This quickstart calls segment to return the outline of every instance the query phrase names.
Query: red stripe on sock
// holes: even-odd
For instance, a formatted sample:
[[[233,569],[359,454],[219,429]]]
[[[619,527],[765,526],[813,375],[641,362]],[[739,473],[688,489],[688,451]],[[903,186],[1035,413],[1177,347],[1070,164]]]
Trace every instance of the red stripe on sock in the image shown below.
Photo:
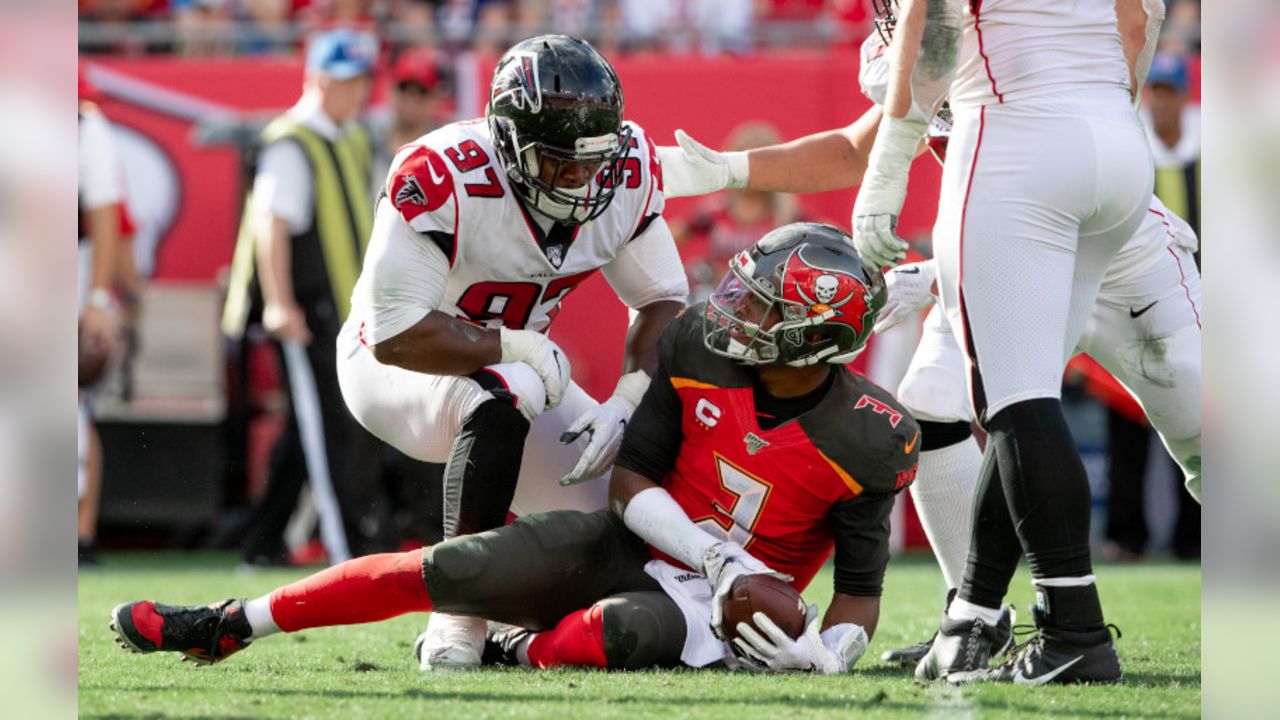
[[[607,668],[607,661],[604,647],[602,607],[594,605],[588,609],[575,612],[565,617],[553,630],[537,634],[528,645],[528,657],[532,666],[540,668],[568,666]]]
[[[287,632],[316,627],[374,622],[411,612],[427,612],[433,608],[422,574],[422,549],[407,552],[370,555],[347,561],[275,590],[270,597],[270,609],[276,625]]]

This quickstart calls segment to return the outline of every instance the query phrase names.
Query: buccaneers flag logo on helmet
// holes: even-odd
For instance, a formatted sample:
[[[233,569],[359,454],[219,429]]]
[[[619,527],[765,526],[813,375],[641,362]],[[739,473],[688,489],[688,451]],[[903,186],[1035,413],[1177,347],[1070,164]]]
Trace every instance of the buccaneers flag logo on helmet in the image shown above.
[[[807,309],[805,317],[823,316],[827,322],[839,322],[851,326],[856,334],[862,336],[868,312],[868,290],[859,280],[842,271],[817,267],[804,259],[802,246],[792,253],[785,267],[783,282],[783,298],[788,302],[797,304]]]

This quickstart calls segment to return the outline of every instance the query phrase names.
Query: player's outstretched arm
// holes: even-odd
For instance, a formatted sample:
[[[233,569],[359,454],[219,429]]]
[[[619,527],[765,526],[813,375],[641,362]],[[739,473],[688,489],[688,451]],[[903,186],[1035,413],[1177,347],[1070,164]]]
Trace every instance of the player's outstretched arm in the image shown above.
[[[660,146],[657,150],[664,169],[665,194],[668,198],[701,195],[729,188],[744,188],[768,192],[812,193],[846,189],[858,185],[861,181],[881,117],[879,107],[872,107],[857,120],[845,128],[823,131],[782,144],[759,148],[743,153],[723,153],[712,150],[680,129],[676,135],[678,146]]]

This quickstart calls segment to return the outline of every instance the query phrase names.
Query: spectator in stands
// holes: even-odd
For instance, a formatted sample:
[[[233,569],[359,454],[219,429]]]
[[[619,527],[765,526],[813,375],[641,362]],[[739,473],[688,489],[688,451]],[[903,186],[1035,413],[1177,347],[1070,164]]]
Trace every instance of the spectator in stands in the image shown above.
[[[178,51],[182,54],[192,56],[220,55],[230,53],[234,47],[234,36],[230,0],[174,0],[173,8],[178,38]]]
[[[247,54],[277,54],[290,52],[294,49],[293,32],[289,25],[292,9],[290,0],[241,0],[243,7],[237,32],[237,51]]]
[[[385,41],[395,46],[412,46],[429,47],[437,43],[435,13],[442,0],[391,0],[388,6],[384,25],[381,32]]]
[[[386,105],[371,111],[368,123],[374,140],[374,169],[372,175],[375,191],[382,186],[395,153],[402,147],[443,124],[443,103],[447,95],[447,87],[437,53],[423,48],[412,48],[401,53],[392,67]]]
[[[336,344],[372,225],[372,205],[368,196],[372,156],[367,133],[354,121],[363,107],[378,49],[373,37],[344,28],[314,35],[307,50],[304,92],[297,104],[266,127],[234,257],[222,330],[233,340],[241,339],[257,305],[261,307],[260,323],[277,344],[292,410],[286,428],[272,452],[267,489],[251,520],[244,547],[247,563],[273,565],[287,562],[283,534],[304,482],[309,482],[320,518],[321,537],[333,563],[355,555],[386,549],[389,511],[381,490],[381,445],[352,418],[341,395],[336,370]]]
[[[167,42],[148,35],[146,23],[165,19],[167,0],[80,0],[78,5],[82,47],[85,52],[131,55],[167,51],[171,45]],[[86,26],[92,29],[86,36]]]
[[[769,230],[801,219],[793,195],[744,189],[731,189],[707,198],[684,224],[675,226],[675,234],[689,278],[691,303],[705,299],[710,293],[732,257],[738,252],[751,246]],[[781,143],[780,135],[772,126],[761,122],[747,122],[734,129],[725,143],[725,151],[743,151]]]

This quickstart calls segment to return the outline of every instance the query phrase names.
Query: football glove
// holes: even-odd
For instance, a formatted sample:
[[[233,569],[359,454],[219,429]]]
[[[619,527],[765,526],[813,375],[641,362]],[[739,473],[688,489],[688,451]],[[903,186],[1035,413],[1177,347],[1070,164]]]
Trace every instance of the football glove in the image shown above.
[[[663,195],[668,198],[702,195],[729,188],[744,188],[748,183],[748,160],[745,152],[718,152],[703,145],[679,128],[674,134],[679,147],[657,146],[656,150],[663,174]]]
[[[824,674],[846,673],[866,651],[868,639],[863,627],[850,623],[842,623],[819,633],[819,613],[816,605],[808,604],[806,612],[806,628],[799,638],[793,640],[763,612],[754,612],[752,624],[738,623],[737,630],[740,636],[733,641],[737,654],[749,663],[774,672],[814,672]]]
[[[879,267],[888,267],[905,258],[907,243],[896,235],[896,225],[905,200],[909,169],[917,147],[925,132],[928,122],[915,119],[904,119],[885,115],[881,121],[879,132],[870,154],[867,171],[855,202],[852,224],[854,244],[862,260]]]
[[[711,627],[715,635],[722,640],[728,640],[728,636],[723,629],[723,600],[729,594],[734,580],[740,576],[754,574],[764,574],[773,576],[787,582],[793,581],[793,576],[778,573],[745,551],[739,544],[732,542],[723,542],[710,547],[704,556],[702,570],[713,589],[711,621]]]
[[[546,393],[546,409],[554,408],[561,402],[570,379],[571,369],[567,356],[556,344],[544,335],[536,332],[524,330],[511,330],[504,327],[500,329],[500,341],[502,354],[501,363],[523,362],[530,366],[539,376],[543,382]]]
[[[649,376],[640,369],[622,376],[612,396],[607,400],[579,416],[559,438],[561,444],[571,443],[584,433],[588,433],[591,439],[574,468],[559,481],[562,486],[572,485],[598,477],[612,464],[621,442],[626,425],[639,403],[649,383]]]
[[[931,289],[936,278],[936,267],[933,259],[922,262],[905,264],[893,268],[884,274],[887,300],[874,327],[874,332],[878,333],[883,332],[897,325],[904,319],[913,316],[933,304],[937,300]]]

